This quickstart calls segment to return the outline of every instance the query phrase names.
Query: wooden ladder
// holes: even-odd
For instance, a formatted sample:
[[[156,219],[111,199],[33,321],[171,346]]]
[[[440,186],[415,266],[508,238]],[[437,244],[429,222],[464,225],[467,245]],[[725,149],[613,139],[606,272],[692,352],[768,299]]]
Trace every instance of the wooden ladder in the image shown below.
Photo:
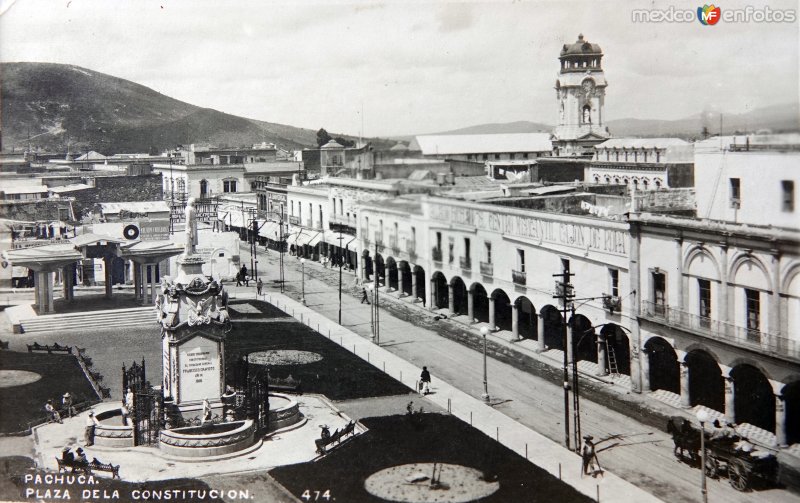
[[[605,342],[606,345],[606,349],[608,357],[609,369],[609,373],[612,375],[619,375],[619,372],[615,352],[613,346],[609,345],[607,338]]]

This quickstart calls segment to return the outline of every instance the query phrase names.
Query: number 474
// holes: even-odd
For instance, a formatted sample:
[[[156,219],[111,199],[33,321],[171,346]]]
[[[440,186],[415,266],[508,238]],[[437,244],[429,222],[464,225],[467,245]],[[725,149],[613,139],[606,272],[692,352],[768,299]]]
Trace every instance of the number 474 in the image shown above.
[[[325,490],[324,492],[316,490],[315,491],[311,491],[307,489],[302,493],[301,498],[307,501],[318,501],[322,500],[329,501],[331,500],[330,490]]]

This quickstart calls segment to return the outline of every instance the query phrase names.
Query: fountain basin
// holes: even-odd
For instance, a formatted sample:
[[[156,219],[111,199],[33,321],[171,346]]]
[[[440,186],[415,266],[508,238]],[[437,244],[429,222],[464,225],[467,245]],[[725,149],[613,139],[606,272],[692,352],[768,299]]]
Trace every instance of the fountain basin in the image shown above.
[[[116,447],[134,447],[134,434],[132,425],[122,425],[122,410],[117,408],[97,413],[95,416],[96,420],[94,443],[99,446]]]
[[[161,431],[159,437],[159,447],[164,453],[176,456],[191,457],[203,457],[216,456],[233,453],[250,447],[255,441],[255,426],[253,420],[245,420],[226,423],[217,423],[198,426],[184,427]]]
[[[269,393],[270,408],[268,425],[270,431],[281,429],[295,424],[301,421],[303,417],[299,410],[299,403],[288,395],[280,393]]]

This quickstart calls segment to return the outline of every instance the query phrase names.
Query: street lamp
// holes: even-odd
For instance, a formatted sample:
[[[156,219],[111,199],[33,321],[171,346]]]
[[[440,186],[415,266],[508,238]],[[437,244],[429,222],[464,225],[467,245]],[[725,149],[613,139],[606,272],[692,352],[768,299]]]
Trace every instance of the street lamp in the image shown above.
[[[487,336],[489,333],[488,327],[484,326],[480,330],[483,337],[483,383],[484,391],[481,397],[485,403],[489,403],[490,399],[488,392],[487,365]]]
[[[700,435],[701,439],[701,465],[700,469],[701,473],[701,490],[703,503],[707,503],[708,501],[707,495],[706,474],[705,470],[706,462],[705,439],[704,423],[709,420],[709,414],[702,408],[697,411],[696,415],[701,427]]]
[[[301,304],[306,305],[305,293],[304,284],[304,270],[305,258],[301,258],[300,260],[301,264],[302,277],[301,282]]]

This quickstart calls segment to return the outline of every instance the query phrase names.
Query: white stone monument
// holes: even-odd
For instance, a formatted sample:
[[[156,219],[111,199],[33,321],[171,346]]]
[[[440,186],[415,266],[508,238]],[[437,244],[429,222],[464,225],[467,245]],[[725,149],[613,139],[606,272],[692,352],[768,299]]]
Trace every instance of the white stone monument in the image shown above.
[[[185,422],[200,424],[204,400],[208,400],[212,410],[212,419],[223,416],[221,397],[225,388],[224,342],[231,325],[227,310],[227,294],[220,284],[202,274],[203,259],[195,253],[197,226],[193,199],[188,200],[186,210],[186,242],[184,252],[177,260],[179,271],[176,277],[166,277],[162,279],[161,292],[156,301],[157,318],[162,328],[163,372],[163,391],[166,408],[178,411]]]

